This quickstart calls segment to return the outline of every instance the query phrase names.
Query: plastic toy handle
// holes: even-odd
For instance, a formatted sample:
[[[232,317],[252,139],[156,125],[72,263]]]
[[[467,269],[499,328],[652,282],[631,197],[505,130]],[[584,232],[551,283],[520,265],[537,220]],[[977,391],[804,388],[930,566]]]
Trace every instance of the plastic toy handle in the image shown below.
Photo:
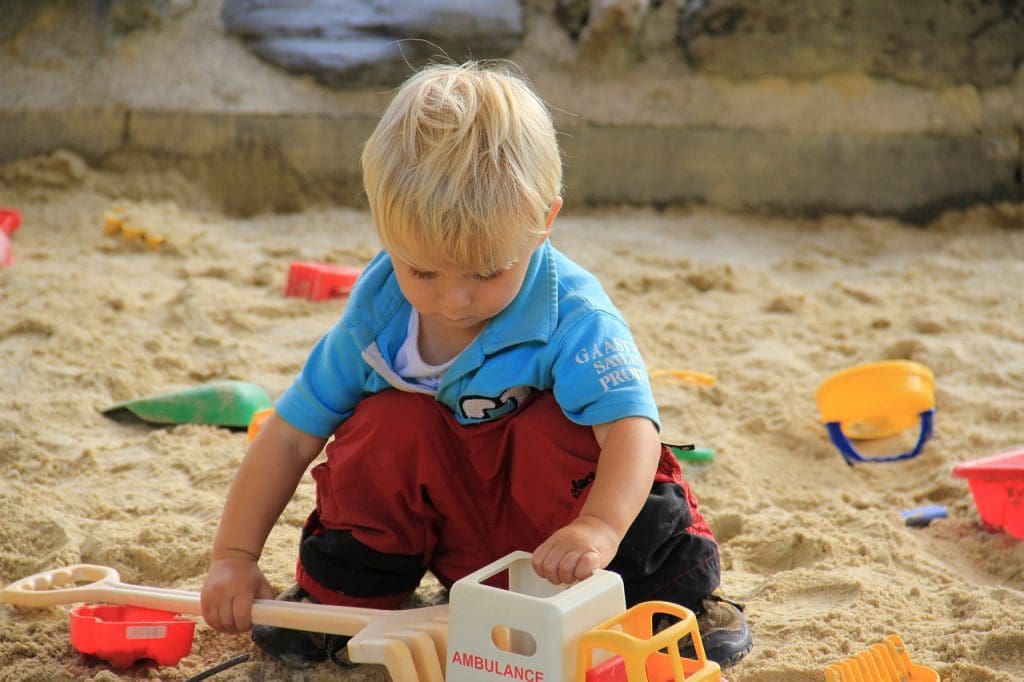
[[[19,606],[46,606],[75,603],[86,600],[103,591],[111,584],[119,584],[119,576],[116,570],[107,567],[85,564],[79,564],[67,567],[48,570],[16,581],[4,587],[0,592],[0,601]]]
[[[874,457],[870,456],[864,456],[858,453],[843,431],[839,422],[828,422],[826,425],[831,441],[840,452],[847,464],[851,466],[858,462],[892,462],[916,457],[921,451],[932,433],[934,413],[934,408],[919,413],[920,429],[917,442],[911,450],[898,454]]]
[[[0,601],[19,606],[34,607],[49,606],[94,601],[107,601],[113,603],[197,615],[201,613],[198,594],[180,590],[140,587],[121,583],[117,571],[113,568],[88,564],[78,564],[36,574],[7,585],[0,593]]]
[[[653,380],[664,377],[672,378],[693,386],[711,387],[715,385],[716,381],[715,377],[709,374],[688,370],[682,370],[654,369],[649,372],[650,379]]]
[[[14,582],[0,590],[0,601],[18,606],[39,607],[89,602],[104,602],[202,616],[199,592],[140,586],[121,583],[118,572],[113,568],[87,564],[78,564],[42,572]],[[416,621],[429,622],[441,609],[434,607],[396,611],[260,599],[253,602],[252,618],[255,623],[348,636],[356,635],[376,618],[385,617],[394,622]]]

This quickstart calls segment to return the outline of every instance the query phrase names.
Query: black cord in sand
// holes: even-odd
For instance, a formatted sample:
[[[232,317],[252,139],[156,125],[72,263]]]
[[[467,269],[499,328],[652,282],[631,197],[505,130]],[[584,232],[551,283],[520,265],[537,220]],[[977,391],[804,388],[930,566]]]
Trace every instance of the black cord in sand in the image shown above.
[[[250,657],[250,653],[246,652],[214,666],[195,675],[187,679],[186,682],[200,682],[229,668],[247,661]]]

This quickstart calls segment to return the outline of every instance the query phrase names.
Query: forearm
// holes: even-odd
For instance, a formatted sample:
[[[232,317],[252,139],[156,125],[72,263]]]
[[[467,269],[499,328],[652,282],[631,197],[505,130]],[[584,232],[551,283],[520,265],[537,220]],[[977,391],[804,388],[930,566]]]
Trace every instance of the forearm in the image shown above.
[[[242,460],[229,490],[213,545],[212,556],[214,560],[234,555],[249,555],[255,559],[259,558],[268,535],[293,494],[306,469],[323,447],[324,440],[300,433],[274,414],[264,426]]]
[[[601,449],[594,480],[578,517],[566,526],[555,531],[534,551],[532,563],[537,574],[555,584],[568,583],[589,577],[595,570],[607,566],[614,557],[619,545],[648,498],[660,456],[660,444],[654,424],[645,418],[627,418],[594,427],[595,436]]]
[[[637,417],[624,419],[595,428],[595,435],[602,446],[595,477],[587,499],[581,510],[580,516],[592,516],[601,520],[616,532],[621,540],[648,498],[659,461],[661,448],[657,432],[653,424],[647,419]]]

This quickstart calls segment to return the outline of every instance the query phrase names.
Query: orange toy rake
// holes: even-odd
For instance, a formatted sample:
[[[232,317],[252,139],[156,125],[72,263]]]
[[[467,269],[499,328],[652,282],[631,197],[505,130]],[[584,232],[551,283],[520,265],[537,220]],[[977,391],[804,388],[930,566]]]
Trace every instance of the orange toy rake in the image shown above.
[[[825,682],[939,682],[939,675],[930,668],[913,663],[901,638],[897,635],[890,635],[881,642],[854,657],[829,666],[824,673]]]

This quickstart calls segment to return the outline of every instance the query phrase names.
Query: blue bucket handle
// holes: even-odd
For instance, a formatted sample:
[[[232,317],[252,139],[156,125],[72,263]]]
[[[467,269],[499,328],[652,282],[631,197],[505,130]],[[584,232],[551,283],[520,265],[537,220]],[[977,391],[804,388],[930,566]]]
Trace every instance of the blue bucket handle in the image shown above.
[[[898,454],[874,457],[867,457],[858,453],[842,430],[839,422],[828,422],[826,425],[831,441],[840,452],[848,465],[852,467],[856,462],[892,462],[916,457],[921,451],[926,442],[930,438],[933,428],[934,409],[930,409],[920,413],[920,429],[918,439],[912,450]]]

